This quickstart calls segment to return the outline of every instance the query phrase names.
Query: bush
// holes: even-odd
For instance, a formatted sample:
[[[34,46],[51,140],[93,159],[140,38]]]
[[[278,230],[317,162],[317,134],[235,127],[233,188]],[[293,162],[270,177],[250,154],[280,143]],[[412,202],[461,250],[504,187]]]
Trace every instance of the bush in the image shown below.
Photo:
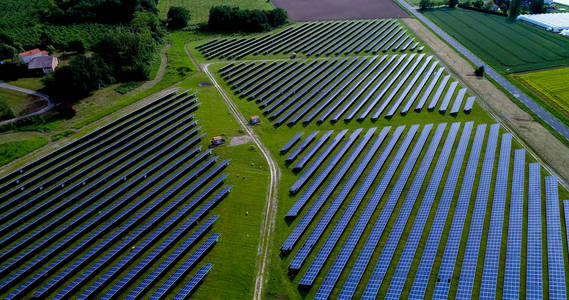
[[[458,3],[458,0],[449,0],[448,3],[448,7],[451,8],[455,8]]]
[[[179,7],[174,6],[170,7],[167,16],[167,23],[169,28],[174,29],[179,29],[183,28],[187,26],[190,19],[191,15],[189,10],[183,7]]]
[[[484,4],[484,1],[482,0],[477,0],[473,2],[473,7],[480,9],[483,8]]]
[[[208,27],[213,30],[217,31],[232,32],[236,31],[253,32],[259,32],[271,30],[272,28],[280,26],[286,23],[288,19],[288,15],[285,10],[278,8],[270,11],[256,10],[243,10],[237,7],[223,6],[215,6],[210,9],[208,23]]]
[[[478,77],[483,77],[485,70],[484,66],[481,66],[476,69],[475,70],[475,75]]]
[[[72,40],[67,44],[66,49],[68,51],[72,51],[81,54],[85,53],[85,46],[82,40]]]

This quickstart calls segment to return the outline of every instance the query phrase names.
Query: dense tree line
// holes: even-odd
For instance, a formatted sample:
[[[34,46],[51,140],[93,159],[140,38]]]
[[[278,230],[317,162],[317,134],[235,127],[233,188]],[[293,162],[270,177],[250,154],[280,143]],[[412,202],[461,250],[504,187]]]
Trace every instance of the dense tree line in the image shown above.
[[[213,30],[217,31],[232,32],[236,31],[251,32],[258,32],[267,31],[284,24],[288,21],[288,15],[286,11],[280,8],[266,11],[262,10],[243,10],[238,7],[222,6],[215,6],[210,9],[208,23],[208,27]]]
[[[46,15],[47,20],[52,23],[63,24],[86,23],[99,23],[110,24],[129,23],[132,19],[136,11],[148,11],[157,12],[156,4],[156,0],[99,0],[95,1],[89,0],[55,0],[53,6]]]

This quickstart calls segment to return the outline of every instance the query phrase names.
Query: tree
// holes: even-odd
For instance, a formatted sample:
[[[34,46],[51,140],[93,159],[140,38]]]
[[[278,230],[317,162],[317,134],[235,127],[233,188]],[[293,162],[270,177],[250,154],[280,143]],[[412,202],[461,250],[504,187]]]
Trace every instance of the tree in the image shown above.
[[[18,53],[15,47],[9,45],[4,43],[0,43],[0,61],[5,59],[9,59],[13,60],[17,53]]]
[[[475,75],[478,77],[482,77],[484,74],[485,70],[484,66],[481,66],[476,69],[475,70]]]
[[[170,6],[167,16],[167,23],[169,28],[174,29],[179,29],[183,28],[187,26],[191,16],[189,10],[183,7],[179,7],[173,6],[171,8]]]
[[[281,8],[276,8],[276,9],[269,11],[267,14],[269,24],[273,27],[277,27],[282,25],[286,23],[288,20],[288,15],[287,11]]]
[[[530,6],[529,8],[531,13],[534,14],[540,14],[544,12],[544,0],[531,0],[530,2]]]
[[[512,19],[513,18],[517,17],[520,13],[521,4],[521,0],[511,0],[509,10],[509,15]]]
[[[288,15],[285,10],[278,8],[270,11],[258,10],[243,10],[237,7],[223,6],[215,6],[210,9],[208,25],[211,30],[230,32],[236,31],[257,32],[266,31],[278,26],[285,24],[288,20]]]
[[[484,5],[484,1],[482,0],[477,0],[473,2],[473,6],[476,8],[477,8],[481,9]]]
[[[85,49],[86,51],[84,44],[82,40],[73,40],[69,42],[66,47],[68,51],[72,51],[81,54],[85,53]]]
[[[419,4],[420,10],[425,10],[432,7],[433,5],[433,3],[429,0],[421,0]]]
[[[448,7],[451,8],[455,8],[458,3],[458,0],[449,0],[448,3]]]

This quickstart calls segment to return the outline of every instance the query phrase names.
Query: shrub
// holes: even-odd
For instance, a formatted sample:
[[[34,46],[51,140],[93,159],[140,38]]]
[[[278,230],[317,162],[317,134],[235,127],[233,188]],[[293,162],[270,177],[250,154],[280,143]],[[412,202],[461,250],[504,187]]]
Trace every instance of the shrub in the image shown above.
[[[167,16],[167,23],[169,28],[174,29],[180,29],[185,27],[188,25],[191,15],[189,10],[183,7],[179,7],[173,6],[171,8],[170,6]]]
[[[475,69],[475,75],[478,77],[482,77],[484,74],[485,70],[484,66],[479,66],[479,67]]]
[[[421,10],[423,10],[433,7],[433,3],[429,0],[421,0],[419,6]]]
[[[480,8],[479,9],[483,7],[484,5],[484,1],[482,0],[477,0],[473,2],[473,6],[476,8]]]
[[[449,0],[448,3],[448,7],[451,8],[455,8],[458,3],[458,0]]]

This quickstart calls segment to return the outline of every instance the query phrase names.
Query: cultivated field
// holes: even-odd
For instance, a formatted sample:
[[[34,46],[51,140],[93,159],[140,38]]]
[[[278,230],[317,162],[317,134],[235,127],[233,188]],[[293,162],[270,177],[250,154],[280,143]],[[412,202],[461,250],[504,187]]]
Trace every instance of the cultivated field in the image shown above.
[[[458,102],[461,82],[451,86],[452,76],[442,85],[442,79],[449,73],[443,68],[437,75],[436,57],[430,58],[430,49],[423,49],[424,54],[395,52],[389,48],[375,57],[364,54],[338,57],[332,52],[323,51],[317,59],[271,60],[270,53],[262,56],[263,62],[216,62],[217,56],[207,60],[210,70],[246,116],[259,115],[261,123],[254,128],[278,161],[283,172],[280,185],[278,211],[266,298],[335,298],[339,296],[410,296],[430,298],[434,295],[477,297],[483,295],[530,295],[554,293],[554,288],[568,284],[567,268],[542,270],[540,266],[553,266],[554,259],[561,259],[568,266],[564,218],[555,214],[564,208],[561,201],[569,196],[520,144],[475,102],[468,114],[460,104],[455,114],[439,109],[448,94],[449,110]],[[381,109],[377,117],[346,118],[362,101],[372,114]],[[432,109],[414,110],[424,95],[427,105],[439,96]],[[524,238],[540,221],[551,233],[532,230],[532,241]],[[195,47],[203,43],[192,43],[191,52],[202,61],[207,61]],[[401,112],[406,105],[412,109],[406,114]],[[513,284],[511,278],[519,278],[520,285]],[[542,235],[552,244],[541,243]],[[545,252],[532,248],[537,243]],[[302,121],[313,113],[314,119]]]
[[[561,68],[555,69],[524,73],[513,75],[534,93],[547,102],[550,106],[554,108],[567,119],[569,119],[569,91],[567,88],[567,84],[569,81],[569,68]]]
[[[408,17],[407,13],[394,2],[389,0],[354,0],[350,1],[334,0],[309,1],[301,0],[273,0],[273,5],[286,9],[289,13],[290,19],[294,21],[334,20],[343,19],[363,19],[386,18],[395,18]]]
[[[221,5],[238,6],[242,9],[256,9],[269,10],[273,8],[269,1],[261,0],[242,0],[238,1],[228,0],[160,0],[158,4],[158,8],[160,11],[160,16],[164,18],[167,14],[169,7],[174,6],[178,6],[185,7],[191,11],[191,15],[190,23],[194,24],[208,21],[209,11],[211,7]]]
[[[520,22],[512,22],[508,18],[458,8],[454,9],[438,9],[428,10],[422,13],[438,26],[456,39],[480,58],[500,71],[507,73],[526,71],[569,64],[569,39],[545,31]]]

